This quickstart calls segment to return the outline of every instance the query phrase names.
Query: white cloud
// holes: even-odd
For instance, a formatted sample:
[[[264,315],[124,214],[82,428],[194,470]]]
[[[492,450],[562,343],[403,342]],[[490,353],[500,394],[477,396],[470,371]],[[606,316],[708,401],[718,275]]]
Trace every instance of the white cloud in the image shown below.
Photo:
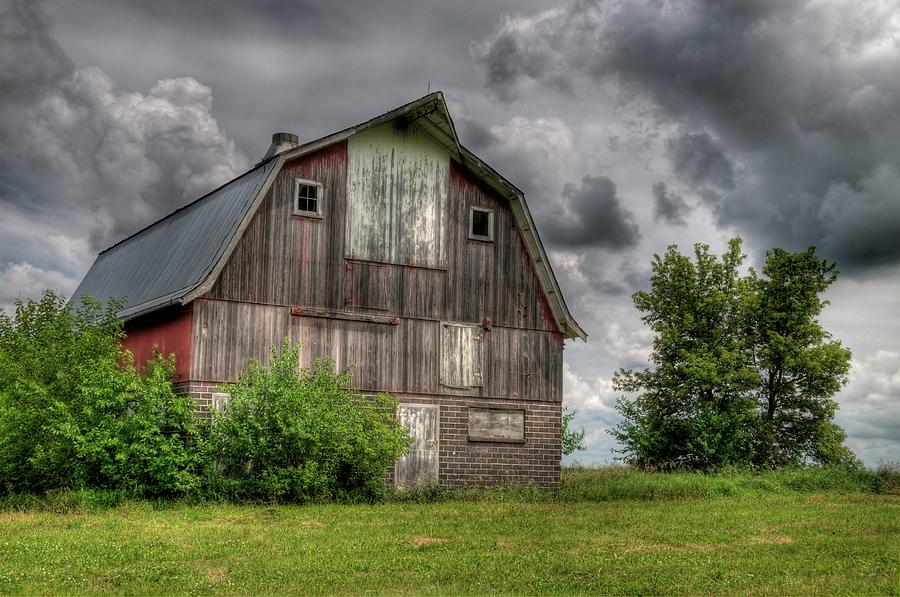
[[[615,409],[616,400],[619,394],[613,388],[611,379],[598,376],[592,380],[588,380],[578,375],[568,363],[564,363],[563,379],[564,395],[564,405],[578,412],[572,424],[574,428],[583,428],[585,432],[585,450],[567,457],[564,461],[571,463],[576,461],[586,465],[608,463],[616,457],[612,451],[616,443],[608,432],[620,419]]]
[[[849,435],[848,443],[867,464],[874,465],[880,460],[900,462],[900,351],[881,350],[870,356],[853,361],[848,385],[838,397],[840,408],[836,420]]]
[[[67,205],[90,206],[97,221],[91,235],[95,246],[104,246],[130,233],[230,179],[248,167],[250,163],[219,126],[211,111],[212,91],[191,77],[160,80],[146,94],[118,92],[110,78],[98,68],[83,68],[75,71],[41,102],[29,110],[25,124],[24,151],[35,164],[45,164]]]
[[[25,261],[9,264],[0,273],[0,310],[4,310],[12,316],[14,310],[13,302],[17,299],[39,298],[44,290],[49,289],[65,296],[69,295],[75,288],[78,281],[65,273],[53,270],[44,270]]]

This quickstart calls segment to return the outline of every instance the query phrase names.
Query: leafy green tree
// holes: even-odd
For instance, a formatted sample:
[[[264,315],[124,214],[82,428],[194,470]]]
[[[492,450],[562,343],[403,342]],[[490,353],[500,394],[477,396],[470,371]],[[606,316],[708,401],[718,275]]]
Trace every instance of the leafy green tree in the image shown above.
[[[147,365],[146,376],[136,370],[131,354],[120,347],[124,334],[121,320],[114,315],[121,306],[113,302],[105,307],[89,299],[76,309],[70,302],[48,291],[39,300],[17,301],[15,316],[0,315],[0,492],[39,492],[60,488],[96,488],[117,489],[143,495],[174,495],[195,489],[201,478],[197,473],[202,453],[201,431],[195,427],[191,399],[174,394],[171,384],[174,360],[159,357]]]
[[[721,259],[711,254],[707,245],[696,244],[693,261],[670,246],[664,257],[654,256],[650,292],[637,292],[632,299],[655,335],[651,357],[653,367],[641,371],[619,370],[614,377],[615,388],[638,394],[634,399],[620,398],[618,408],[624,420],[612,431],[628,460],[640,466],[706,468],[728,465],[773,466],[856,462],[852,453],[843,444],[845,434],[832,420],[838,406],[832,397],[846,381],[851,353],[822,328],[817,319],[827,302],[819,297],[836,278],[835,267],[816,257],[814,249],[794,254],[778,249],[769,250],[761,278],[752,270],[743,277],[739,270],[743,260],[740,238],[735,238]]]
[[[651,356],[653,367],[638,371],[620,369],[614,376],[614,388],[639,394],[632,400],[620,399],[617,406],[624,420],[610,432],[620,443],[627,459],[640,466],[707,468],[728,465],[745,465],[751,463],[756,405],[751,393],[759,377],[750,365],[749,348],[744,340],[742,317],[751,289],[738,273],[743,260],[740,239],[733,239],[721,259],[710,253],[708,245],[696,244],[693,261],[670,246],[664,256],[654,255],[650,290],[636,293],[633,298],[636,308],[645,314],[641,318],[655,334]]]
[[[577,413],[575,410],[571,410],[567,407],[563,407],[561,418],[561,450],[563,455],[569,455],[577,451],[585,450],[584,440],[586,431],[582,428],[577,430],[572,428],[572,422]]]
[[[846,434],[832,422],[838,404],[831,398],[846,382],[852,354],[822,328],[817,318],[827,303],[819,297],[837,278],[836,266],[818,258],[813,248],[793,254],[777,248],[768,251],[762,278],[751,277],[755,292],[748,313],[748,337],[752,349],[753,363],[761,380],[755,392],[760,408],[759,434],[755,462],[762,466],[773,467],[814,462],[826,464],[852,462],[856,458],[843,444]]]
[[[385,393],[367,399],[350,389],[350,370],[335,372],[332,360],[317,360],[311,369],[299,368],[299,348],[285,339],[280,352],[273,345],[271,363],[268,368],[253,360],[241,374],[237,383],[224,388],[231,396],[224,414],[216,416],[213,437],[215,468],[211,475],[214,484],[228,496],[273,501],[307,501],[317,499],[368,499],[382,492],[384,475],[392,463],[408,449],[412,437],[396,418],[397,401]]]

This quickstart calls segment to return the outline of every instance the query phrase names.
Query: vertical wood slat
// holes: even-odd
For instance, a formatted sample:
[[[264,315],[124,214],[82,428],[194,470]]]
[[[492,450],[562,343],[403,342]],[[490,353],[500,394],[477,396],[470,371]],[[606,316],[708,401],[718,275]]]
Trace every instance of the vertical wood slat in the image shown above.
[[[481,328],[477,326],[442,323],[441,328],[440,355],[440,385],[455,388],[483,387],[483,336],[480,332]]]
[[[286,335],[305,344],[300,356],[307,365],[314,355],[332,355],[340,365],[355,364],[355,384],[384,391],[441,393],[464,396],[501,396],[533,400],[561,400],[562,342],[507,202],[479,184],[461,165],[450,162],[446,270],[345,259],[347,143],[340,143],[286,164],[208,297],[246,303],[237,308],[220,301],[206,301],[194,318],[192,378],[221,381],[233,380],[248,357],[268,360],[269,343]],[[482,387],[452,388],[440,386],[440,321],[477,324],[485,317],[494,320],[493,331],[483,333]],[[402,322],[391,333],[354,322],[310,322],[309,318],[289,316],[289,309],[274,304],[400,316]],[[293,216],[293,183],[295,176],[323,183],[323,219]],[[470,206],[494,209],[495,242],[484,242],[467,239]]]
[[[489,316],[499,326],[520,327],[558,333],[525,246],[505,200],[481,186],[456,163],[451,163],[449,182],[449,212],[445,270],[348,260],[343,256],[347,203],[346,194],[347,144],[341,143],[286,164],[208,297],[336,309],[378,310],[402,316],[476,323]],[[323,219],[293,216],[293,179],[297,177],[323,182]],[[468,213],[471,206],[494,210],[495,242],[486,242],[468,239]]]
[[[439,456],[440,452],[439,437],[439,407],[435,405],[409,404],[401,404],[398,408],[398,416],[401,424],[410,430],[413,441],[408,453],[397,461],[395,465],[395,482],[397,486],[406,487],[436,482],[439,474]]]
[[[354,135],[348,141],[347,191],[348,203],[344,256],[399,264],[444,267],[447,224],[449,153],[413,124],[401,127],[391,122]]]
[[[489,332],[474,326],[443,326],[440,322],[404,319],[393,325],[291,315],[288,307],[199,299],[194,304],[192,378],[222,382],[235,380],[249,358],[269,363],[271,343],[286,337],[301,344],[300,365],[310,367],[315,357],[333,357],[338,368],[353,366],[352,384],[365,389],[391,392],[503,397],[545,401],[561,401],[562,353],[552,336],[540,331],[496,328]],[[467,366],[464,359],[451,359],[448,372],[443,369],[450,348],[440,346],[448,339],[443,330],[451,330],[453,348],[470,346],[471,366]],[[470,375],[478,370],[479,359],[484,377],[477,381]],[[482,343],[472,339],[478,335],[483,337]]]

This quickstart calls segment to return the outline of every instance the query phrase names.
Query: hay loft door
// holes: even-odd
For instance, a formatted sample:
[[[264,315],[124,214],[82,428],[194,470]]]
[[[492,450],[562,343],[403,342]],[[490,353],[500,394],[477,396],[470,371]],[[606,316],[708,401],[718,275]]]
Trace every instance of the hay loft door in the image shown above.
[[[439,407],[435,405],[400,404],[398,408],[398,414],[401,424],[409,430],[412,437],[412,442],[408,453],[395,463],[395,482],[398,487],[406,487],[438,482],[439,444]]]

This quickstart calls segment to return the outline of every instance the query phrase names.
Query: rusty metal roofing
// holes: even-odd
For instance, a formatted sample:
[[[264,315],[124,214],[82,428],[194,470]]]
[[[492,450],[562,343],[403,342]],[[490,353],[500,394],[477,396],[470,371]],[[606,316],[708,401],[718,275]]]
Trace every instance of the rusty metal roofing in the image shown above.
[[[267,179],[280,160],[269,160],[199,199],[161,219],[100,253],[74,294],[75,298],[87,295],[105,301],[111,298],[125,299],[126,305],[119,315],[125,318],[132,318],[177,302],[204,281],[223,255],[225,250]]]

